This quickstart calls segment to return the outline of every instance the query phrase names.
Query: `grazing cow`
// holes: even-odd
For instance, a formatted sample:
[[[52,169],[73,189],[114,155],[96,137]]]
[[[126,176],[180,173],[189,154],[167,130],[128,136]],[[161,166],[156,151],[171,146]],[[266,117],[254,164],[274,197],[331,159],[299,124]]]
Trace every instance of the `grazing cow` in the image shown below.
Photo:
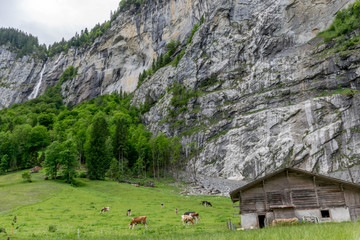
[[[139,216],[141,217],[136,217],[132,218],[130,225],[129,224],[129,229],[132,229],[130,228],[134,229],[135,225],[140,224],[145,224],[143,225],[147,227],[147,220],[146,218],[148,217],[144,216]]]
[[[105,207],[101,209],[100,213],[109,212],[110,208],[111,207]]]
[[[178,214],[178,208],[176,208],[175,211],[176,214]]]
[[[38,173],[40,169],[41,171],[42,167],[38,166],[36,166],[32,168],[29,172],[30,173]]]
[[[284,219],[274,219],[272,222],[272,226],[276,226],[276,224],[281,223],[287,223],[291,224],[299,222],[299,219],[295,217],[296,218]]]
[[[182,222],[184,226],[186,222],[187,223],[191,222],[192,224],[193,225],[194,225],[193,218],[192,216],[188,215],[184,215],[180,216],[182,217]]]
[[[165,207],[164,206],[163,202],[162,204],[161,202],[161,208]]]
[[[195,218],[195,220],[197,224],[200,220],[199,213],[193,212],[185,212],[184,215],[188,215],[192,217],[194,220]]]
[[[212,204],[210,202],[206,201],[203,201],[200,203],[206,207],[207,206],[211,206],[212,208]]]
[[[127,214],[127,216],[131,216],[131,209],[128,209],[127,212],[126,216]]]

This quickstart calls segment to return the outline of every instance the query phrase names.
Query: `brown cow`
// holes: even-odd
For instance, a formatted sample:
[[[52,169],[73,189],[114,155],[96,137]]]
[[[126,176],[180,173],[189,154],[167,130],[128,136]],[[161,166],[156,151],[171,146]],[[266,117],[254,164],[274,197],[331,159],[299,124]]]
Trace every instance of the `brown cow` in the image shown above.
[[[187,223],[191,222],[192,224],[193,225],[194,225],[193,218],[192,216],[188,215],[182,215],[182,222],[185,226],[185,223]]]
[[[296,218],[284,219],[274,219],[272,222],[272,226],[275,226],[280,223],[290,223],[288,224],[298,223],[299,221],[299,219],[295,217]]]
[[[129,229],[132,229],[130,228],[134,229],[135,225],[140,224],[144,224],[145,227],[147,227],[147,222],[146,218],[148,217],[145,216],[139,216],[141,217],[136,217],[132,218],[130,225],[129,224]]]
[[[184,215],[188,215],[192,217],[194,220],[195,218],[195,220],[197,224],[199,220],[200,222],[200,218],[199,213],[195,212],[185,212]]]
[[[101,209],[100,213],[109,212],[110,208],[111,207],[105,207]]]
[[[30,173],[38,173],[40,169],[41,171],[42,167],[38,166],[36,166],[32,168],[29,172]]]

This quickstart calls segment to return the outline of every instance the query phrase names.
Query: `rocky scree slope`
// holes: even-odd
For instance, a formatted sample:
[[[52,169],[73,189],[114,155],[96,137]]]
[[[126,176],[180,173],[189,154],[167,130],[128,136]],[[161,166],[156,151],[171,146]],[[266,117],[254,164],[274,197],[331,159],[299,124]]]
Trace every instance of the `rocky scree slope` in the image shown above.
[[[67,103],[75,104],[98,95],[121,90],[134,91],[133,104],[139,106],[147,105],[152,108],[144,115],[144,121],[154,133],[164,132],[169,136],[180,136],[187,156],[190,160],[188,166],[190,172],[198,172],[214,177],[233,179],[256,178],[283,166],[293,166],[321,173],[327,173],[350,168],[358,164],[360,149],[360,122],[358,94],[360,73],[359,52],[356,47],[350,51],[327,55],[321,39],[315,38],[317,33],[329,27],[337,11],[354,2],[347,0],[307,0],[303,1],[287,0],[214,0],[163,0],[149,2],[138,9],[133,8],[121,14],[108,32],[87,49],[72,49],[44,62],[28,57],[16,60],[14,55],[3,46],[0,51],[0,106],[7,107],[13,103],[27,100],[41,78],[40,95],[48,87],[54,85],[65,68],[71,64],[79,68],[79,76],[63,84],[63,94]],[[171,39],[179,39],[185,53],[177,66],[167,65],[148,78],[136,89],[138,74],[150,67],[152,62],[159,54],[165,53],[165,46]],[[206,19],[187,45],[186,42],[194,25],[199,23],[202,16]],[[347,94],[322,94],[344,88],[355,89]]]

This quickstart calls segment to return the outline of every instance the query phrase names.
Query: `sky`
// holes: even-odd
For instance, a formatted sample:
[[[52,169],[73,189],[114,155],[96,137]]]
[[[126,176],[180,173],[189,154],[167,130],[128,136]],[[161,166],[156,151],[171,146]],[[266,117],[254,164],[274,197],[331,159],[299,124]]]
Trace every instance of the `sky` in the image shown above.
[[[63,37],[67,40],[74,36],[76,32],[80,33],[80,31],[86,28],[90,29],[96,25],[110,19],[110,11],[115,11],[119,4],[120,0],[0,0],[0,27],[10,27],[19,29],[32,35],[38,37],[40,45],[44,43],[48,45],[60,41]]]

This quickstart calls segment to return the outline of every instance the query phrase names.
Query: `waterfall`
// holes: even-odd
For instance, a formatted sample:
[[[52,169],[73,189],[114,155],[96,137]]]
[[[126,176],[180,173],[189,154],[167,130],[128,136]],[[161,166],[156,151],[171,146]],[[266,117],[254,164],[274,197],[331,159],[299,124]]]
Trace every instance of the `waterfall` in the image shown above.
[[[28,99],[30,100],[35,98],[39,95],[38,94],[42,81],[44,72],[46,67],[46,63],[45,63],[40,73],[40,78],[33,90],[31,94],[29,95]]]

